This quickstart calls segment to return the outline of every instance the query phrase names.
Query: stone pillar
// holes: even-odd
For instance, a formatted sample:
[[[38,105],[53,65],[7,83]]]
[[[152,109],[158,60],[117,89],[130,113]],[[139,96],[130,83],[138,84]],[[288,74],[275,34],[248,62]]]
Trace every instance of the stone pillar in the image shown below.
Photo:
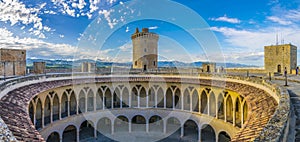
[[[120,108],[123,108],[123,94],[122,93],[124,92],[120,93]],[[120,90],[120,92],[121,92],[121,91]]]
[[[33,113],[33,125],[36,126],[36,106],[34,106]]]
[[[85,94],[85,108],[84,112],[87,112],[87,109],[88,105],[87,107],[88,100],[88,96],[87,98]]]
[[[94,96],[93,101],[93,108],[95,112],[96,110],[97,105],[96,102],[96,98],[98,97]],[[96,95],[97,95],[97,93],[93,94]]]
[[[77,100],[76,103],[77,103],[76,106],[76,113],[78,116],[79,112],[79,100]]]
[[[149,98],[148,91],[146,91],[146,108],[149,108]]]
[[[184,105],[185,103],[183,98],[184,98],[183,94],[181,94],[181,110],[184,110]]]
[[[164,99],[163,97],[164,101],[164,109],[166,109],[166,94],[164,94]]]
[[[44,128],[44,108],[42,106],[42,128]]]
[[[183,137],[184,135],[184,125],[180,127],[181,131],[180,137]]]
[[[112,120],[111,131],[112,129],[111,133],[113,136],[114,132],[114,122]]]
[[[68,101],[67,104],[68,105],[67,108],[67,114],[69,118],[70,115],[70,101]]]
[[[157,99],[157,91],[155,94],[155,99],[154,97],[155,101],[154,99],[155,107],[156,109],[158,104]]]
[[[129,133],[133,132],[132,131],[132,123],[130,119],[128,123],[129,123]]]
[[[201,130],[203,129],[198,129],[198,142],[201,142],[201,133],[202,131]],[[218,135],[216,134],[215,134],[216,136]],[[217,139],[216,142],[218,142]],[[199,128],[201,128],[200,126]]]
[[[241,105],[241,128],[243,128],[244,124],[244,114],[243,116],[244,112],[243,105]]]
[[[140,91],[138,91],[138,95],[137,100],[138,98],[137,102],[138,101],[137,107],[140,108]]]
[[[227,122],[227,102],[225,100],[224,104],[223,106],[224,106],[223,110],[224,108],[224,121]],[[224,101],[225,99],[224,97]]]
[[[111,109],[115,108],[114,107],[114,92],[111,96]]]
[[[61,135],[59,136],[60,142],[64,141],[63,140],[63,135]]]
[[[189,103],[191,113],[193,110],[192,106],[193,108],[192,97],[190,94],[189,97],[190,102]],[[195,107],[197,107],[196,105]],[[199,103],[198,102],[198,104],[199,104]]]
[[[207,110],[209,117],[211,113],[210,110],[210,97],[211,96],[207,97],[207,109],[208,111]]]
[[[236,124],[236,105],[233,105],[233,126],[237,125]]]
[[[61,103],[59,103],[59,120],[61,120]],[[69,115],[68,114],[68,116],[69,116]]]
[[[163,123],[163,133],[166,134],[167,129],[166,131],[167,125],[167,120],[162,120],[166,122]]]
[[[175,108],[175,95],[173,91],[172,93],[172,105],[173,111]]]
[[[80,130],[79,129],[75,129],[77,130],[76,141],[79,142],[80,142],[80,137],[79,139],[80,134]]]
[[[50,123],[54,122],[53,121],[53,104],[51,102],[50,109]]]
[[[94,127],[94,137],[96,141],[97,138],[97,127]]]
[[[217,100],[216,103],[216,108],[215,112],[216,110],[216,114],[215,118],[218,119],[218,108],[219,110],[218,106],[219,100]]]
[[[149,123],[150,122],[146,121],[146,131],[148,134],[149,130]]]
[[[131,104],[132,98],[131,100],[132,96],[130,91],[129,93],[129,104],[128,105],[130,109],[131,107],[131,106],[132,102]]]

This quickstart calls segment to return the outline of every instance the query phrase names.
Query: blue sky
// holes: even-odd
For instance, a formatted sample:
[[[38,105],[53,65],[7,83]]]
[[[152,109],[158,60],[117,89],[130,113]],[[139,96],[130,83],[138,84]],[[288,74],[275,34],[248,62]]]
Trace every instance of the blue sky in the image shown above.
[[[187,62],[198,61],[221,61],[248,64],[263,66],[263,46],[267,45],[276,44],[276,35],[278,35],[278,43],[291,43],[300,47],[300,1],[258,0],[247,1],[243,0],[230,0],[226,1],[206,0],[162,0],[159,2],[148,0],[128,0],[124,1],[114,0],[76,0],[72,1],[64,0],[0,0],[0,48],[16,48],[27,49],[27,58],[62,59],[80,59],[85,58],[119,62],[126,62],[131,61],[131,44],[130,35],[134,32],[136,27],[140,28],[145,27],[150,28],[150,31],[160,34],[159,47],[159,52],[160,60],[175,60]],[[147,4],[143,8],[142,4]],[[151,20],[146,18],[151,16]]]

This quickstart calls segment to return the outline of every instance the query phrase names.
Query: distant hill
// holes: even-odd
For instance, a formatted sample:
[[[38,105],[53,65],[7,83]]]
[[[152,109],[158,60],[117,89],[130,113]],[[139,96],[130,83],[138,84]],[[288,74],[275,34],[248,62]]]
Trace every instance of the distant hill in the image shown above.
[[[107,67],[116,66],[125,67],[129,67],[131,66],[131,62],[122,63],[108,62],[100,60],[98,60],[96,61],[87,59],[75,60],[74,61],[70,60],[56,59],[58,60],[40,59],[32,59],[28,58],[27,61],[27,65],[29,68],[33,66],[33,62],[46,62],[47,69],[48,68],[72,68],[72,66],[77,67],[79,67],[80,66],[82,62],[96,62],[97,67]],[[159,67],[202,67],[202,64],[205,62],[200,62],[186,63],[178,61],[159,61],[158,64]],[[225,63],[225,67],[228,68],[238,68],[255,67],[259,67],[257,66],[249,65],[234,63]],[[218,67],[219,66],[224,66],[224,64],[220,63],[216,63]]]

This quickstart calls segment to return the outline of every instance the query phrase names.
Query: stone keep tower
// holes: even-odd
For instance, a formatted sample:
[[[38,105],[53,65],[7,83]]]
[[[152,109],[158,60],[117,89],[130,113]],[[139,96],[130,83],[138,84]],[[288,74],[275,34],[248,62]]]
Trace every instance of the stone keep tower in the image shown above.
[[[285,44],[283,45],[277,45],[265,46],[264,49],[264,56],[265,68],[266,72],[276,73],[280,73],[283,74],[284,72],[285,66],[287,70],[288,75],[292,73],[292,70],[295,70],[297,66],[297,47],[291,44]]]
[[[158,56],[158,41],[159,37],[158,35],[154,33],[150,33],[148,28],[143,28],[141,33],[139,31],[138,27],[135,32],[131,37],[133,45],[133,60],[132,67],[135,69],[152,70],[156,70],[158,66],[157,64]]]

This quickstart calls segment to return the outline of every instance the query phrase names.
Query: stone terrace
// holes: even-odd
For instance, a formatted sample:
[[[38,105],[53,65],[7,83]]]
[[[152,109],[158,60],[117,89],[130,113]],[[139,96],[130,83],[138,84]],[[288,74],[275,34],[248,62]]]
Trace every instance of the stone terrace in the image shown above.
[[[35,128],[30,119],[27,110],[29,101],[36,95],[44,91],[62,86],[65,86],[73,84],[89,83],[98,82],[111,82],[134,81],[142,82],[145,81],[162,81],[178,83],[184,82],[193,84],[194,83],[202,85],[212,85],[212,81],[206,79],[186,78],[184,79],[173,77],[158,78],[154,79],[150,77],[120,77],[116,78],[104,77],[99,78],[85,79],[76,79],[72,80],[70,79],[55,81],[49,81],[37,84],[28,85],[23,87],[18,88],[10,92],[1,99],[0,106],[0,115],[14,135],[19,141],[44,141],[44,140],[39,133]],[[275,100],[268,94],[264,91],[260,89],[251,86],[238,83],[230,82],[226,82],[226,90],[227,89],[235,91],[241,95],[247,100],[249,112],[248,119],[245,123],[245,127],[231,140],[236,141],[253,141],[257,137],[258,137],[261,131],[270,119],[275,111],[277,104]],[[219,86],[223,87],[225,83],[224,81],[213,81],[213,85],[219,87]]]

